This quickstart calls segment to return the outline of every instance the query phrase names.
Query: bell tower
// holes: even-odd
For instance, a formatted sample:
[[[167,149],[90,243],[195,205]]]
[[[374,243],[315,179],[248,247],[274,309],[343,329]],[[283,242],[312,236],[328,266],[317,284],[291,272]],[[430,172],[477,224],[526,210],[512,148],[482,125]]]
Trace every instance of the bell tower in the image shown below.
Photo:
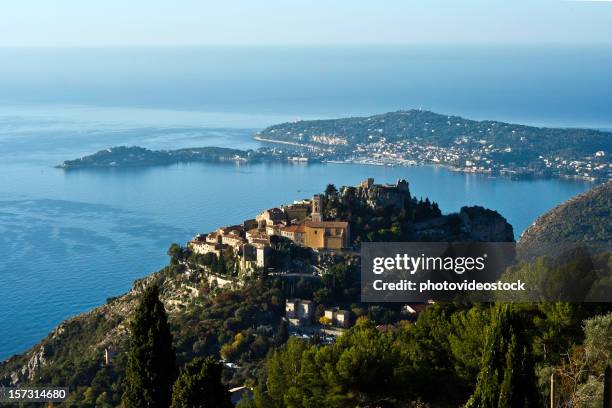
[[[322,205],[321,196],[319,195],[314,195],[312,199],[312,205],[311,220],[314,222],[321,222],[322,220],[322,215],[321,213],[322,209],[321,203]]]

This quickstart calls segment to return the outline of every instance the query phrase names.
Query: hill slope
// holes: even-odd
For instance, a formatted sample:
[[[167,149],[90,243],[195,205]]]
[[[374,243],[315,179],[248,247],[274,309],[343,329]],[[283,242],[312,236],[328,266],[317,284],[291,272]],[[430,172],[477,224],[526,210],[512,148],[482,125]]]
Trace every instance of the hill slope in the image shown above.
[[[560,247],[571,244],[580,243],[596,246],[602,249],[610,249],[612,240],[612,180],[581,194],[554,208],[537,219],[532,226],[525,231],[520,238],[517,245],[517,253],[520,258],[528,260],[538,256],[558,252]]]
[[[337,145],[345,145],[341,140],[346,140],[346,146],[362,143],[370,143],[384,137],[387,141],[408,140],[417,140],[445,147],[452,146],[459,139],[466,139],[464,143],[479,146],[483,139],[490,143],[515,147],[533,156],[542,151],[561,154],[573,152],[580,155],[593,153],[597,150],[612,151],[612,134],[590,129],[575,129],[538,127],[487,120],[481,122],[460,117],[419,110],[407,110],[387,113],[365,117],[356,117],[336,119],[300,121],[273,125],[260,132],[261,136],[288,142],[322,144],[333,144],[333,140],[316,137],[323,135],[338,137]]]
[[[374,116],[290,122],[271,126],[258,133],[258,140],[304,146],[310,149],[324,151],[333,158],[339,160],[383,160],[387,163],[400,164],[407,161],[423,164],[444,164],[463,171],[503,174],[521,177],[564,177],[606,181],[612,177],[612,170],[609,159],[612,154],[612,133],[589,129],[537,127],[486,120],[479,121],[418,110],[409,110],[386,113]]]

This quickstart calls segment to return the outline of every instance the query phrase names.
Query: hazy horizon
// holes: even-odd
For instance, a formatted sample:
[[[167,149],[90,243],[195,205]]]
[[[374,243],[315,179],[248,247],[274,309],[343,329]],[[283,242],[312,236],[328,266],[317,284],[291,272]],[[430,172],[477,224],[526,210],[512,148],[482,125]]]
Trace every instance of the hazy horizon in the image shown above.
[[[145,46],[289,44],[295,45],[356,44],[536,44],[543,43],[608,44],[612,42],[612,1],[519,0],[511,2],[476,0],[461,1],[439,0],[431,2],[388,0],[383,3],[363,0],[325,2],[268,0],[264,3],[247,0],[236,0],[230,3],[189,0],[174,2],[163,0],[137,0],[127,3],[117,0],[81,2],[74,0],[59,0],[52,3],[32,0],[0,4],[0,46],[69,47],[112,46]]]
[[[0,66],[0,103],[5,113],[9,106],[39,106],[44,110],[65,105],[165,109],[176,111],[220,112],[264,115],[289,115],[292,119],[340,117],[350,115],[366,115],[414,108],[478,119],[487,119],[536,125],[605,128],[612,128],[612,119],[608,107],[611,103],[609,70],[612,63],[612,47],[608,46],[450,46],[328,46],[322,47],[275,46],[242,47],[238,46],[198,46],[51,48],[44,49],[0,48],[0,59],[10,62]]]

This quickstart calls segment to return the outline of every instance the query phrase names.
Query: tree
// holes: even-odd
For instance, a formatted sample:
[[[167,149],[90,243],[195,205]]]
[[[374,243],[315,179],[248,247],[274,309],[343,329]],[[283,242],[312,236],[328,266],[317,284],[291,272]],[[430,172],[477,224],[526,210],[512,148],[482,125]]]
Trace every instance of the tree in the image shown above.
[[[265,392],[255,392],[255,405],[259,408],[281,408],[285,406],[285,398],[295,387],[300,387],[298,375],[301,369],[302,354],[308,347],[305,343],[291,336],[285,345],[270,354],[265,363],[266,378],[265,383]]]
[[[612,364],[612,313],[595,316],[584,321],[585,345],[593,359],[591,362],[594,369],[599,372],[603,373],[608,366]]]
[[[198,357],[184,367],[175,383],[173,388],[172,403],[171,408],[233,408],[229,391],[221,382],[222,366],[211,357],[205,358]]]
[[[319,323],[322,325],[326,326],[330,326],[332,324],[332,320],[329,318],[325,316],[321,316],[319,319]]]
[[[229,360],[239,359],[241,355],[246,349],[248,345],[248,333],[239,332],[235,335],[231,341],[225,344],[221,348],[220,353],[222,358]]]
[[[585,337],[584,344],[575,346],[564,356],[564,360],[555,370],[559,379],[559,390],[557,397],[563,406],[601,406],[601,402],[604,397],[605,379],[606,368],[612,363],[612,313],[593,317],[584,321],[584,331]]]
[[[171,263],[174,265],[178,264],[179,260],[183,259],[184,255],[184,250],[180,245],[176,243],[172,243],[169,248],[167,252],[167,255],[171,257]]]
[[[325,196],[329,198],[335,197],[336,196],[338,192],[337,189],[334,184],[328,184],[325,190]]]
[[[172,385],[176,377],[175,351],[172,344],[173,338],[168,326],[167,317],[164,307],[159,298],[159,288],[153,284],[144,291],[130,326],[131,332],[127,361],[123,401],[126,408],[141,408],[145,407],[156,408],[164,408],[170,406]]]
[[[278,347],[282,346],[288,339],[289,337],[289,333],[288,326],[287,322],[283,320],[279,325],[276,333],[274,339],[274,345]]]
[[[535,385],[536,381],[529,343],[524,335],[525,329],[517,312],[511,310],[509,304],[503,304],[495,307],[492,313],[491,322],[487,330],[484,353],[482,358],[475,391],[465,408],[493,408],[502,407],[515,408],[533,407],[538,406],[538,397]]]
[[[486,340],[482,335],[482,327],[488,323],[490,318],[490,307],[478,304],[466,310],[461,310],[451,315],[450,326],[451,333],[448,335],[449,345],[451,350],[457,376],[463,379],[469,384],[474,384],[479,372],[483,348]]]

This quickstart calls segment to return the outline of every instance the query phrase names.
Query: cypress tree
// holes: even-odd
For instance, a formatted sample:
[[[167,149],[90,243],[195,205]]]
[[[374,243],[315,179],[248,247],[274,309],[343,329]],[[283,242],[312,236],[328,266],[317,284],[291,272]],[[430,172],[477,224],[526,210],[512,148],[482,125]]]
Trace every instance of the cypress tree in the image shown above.
[[[475,391],[465,408],[525,408],[538,406],[538,397],[536,387],[536,381],[529,343],[524,332],[524,326],[518,314],[510,309],[510,304],[497,305],[492,315],[492,320],[487,332],[487,337]]]
[[[127,359],[126,374],[124,388],[123,401],[125,408],[166,408],[170,405],[172,385],[176,377],[176,360],[175,351],[172,344],[172,336],[168,326],[167,317],[163,304],[159,299],[159,289],[155,284],[145,289],[130,326],[131,334]]]
[[[287,322],[283,320],[279,325],[277,332],[274,338],[274,345],[278,347],[282,346],[288,339],[289,338],[289,334]]]
[[[233,408],[229,391],[221,382],[222,366],[211,357],[205,358],[199,358],[195,359],[184,367],[174,385],[171,408]]]

